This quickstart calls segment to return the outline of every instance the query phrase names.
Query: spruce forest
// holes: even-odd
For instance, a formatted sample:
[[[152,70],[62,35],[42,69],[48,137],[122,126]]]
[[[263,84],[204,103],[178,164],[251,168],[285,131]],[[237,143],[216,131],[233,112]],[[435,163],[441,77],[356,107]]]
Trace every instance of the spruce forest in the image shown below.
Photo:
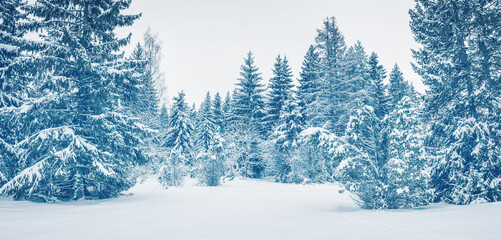
[[[242,57],[241,68],[227,70],[241,72],[231,92],[208,92],[202,103],[189,103],[183,90],[166,100],[162,82],[176,81],[160,70],[161,50],[160,39],[149,29],[139,43],[131,43],[131,34],[120,38],[115,30],[132,25],[143,16],[126,14],[132,0],[0,0],[0,195],[7,199],[37,202],[63,203],[79,200],[121,199],[129,189],[149,179],[155,179],[164,189],[181,188],[188,182],[196,182],[196,186],[224,186],[235,181],[266,181],[289,185],[313,186],[335,184],[362,209],[409,209],[439,203],[463,205],[501,201],[501,3],[497,0],[415,0],[415,7],[410,10],[410,28],[418,47],[412,50],[414,61],[413,68],[426,86],[426,92],[418,92],[404,76],[398,64],[383,67],[377,52],[366,52],[362,41],[348,46],[335,17],[319,16],[317,32],[303,59],[299,78],[295,78],[286,55],[278,55],[273,66],[256,66],[253,51]],[[262,77],[261,68],[273,68],[273,77],[267,80]],[[133,52],[123,51],[126,46],[133,46]]]

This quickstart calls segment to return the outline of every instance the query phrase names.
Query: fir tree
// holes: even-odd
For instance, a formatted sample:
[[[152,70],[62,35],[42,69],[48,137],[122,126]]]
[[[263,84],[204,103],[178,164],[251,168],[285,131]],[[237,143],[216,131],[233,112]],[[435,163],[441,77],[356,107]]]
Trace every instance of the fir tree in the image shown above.
[[[317,30],[318,33],[316,39],[316,48],[319,54],[321,71],[321,85],[320,104],[324,110],[320,115],[318,121],[322,124],[327,124],[326,127],[330,130],[334,130],[337,132],[342,133],[343,129],[343,125],[339,119],[343,114],[342,110],[343,108],[338,106],[343,104],[344,97],[340,92],[345,91],[339,87],[341,87],[340,82],[342,78],[342,62],[346,49],[344,38],[337,25],[334,17],[331,17],[324,20],[323,28]]]
[[[389,91],[391,106],[394,108],[404,96],[410,96],[411,94],[411,89],[409,85],[404,79],[403,75],[399,68],[397,64],[395,64],[393,69],[390,74],[389,83]]]
[[[213,114],[213,119],[214,123],[221,132],[224,132],[225,118],[225,113],[223,104],[221,96],[218,91],[214,97],[213,104],[212,102]]]
[[[44,42],[43,50],[37,52],[36,62],[39,80],[32,85],[36,88],[30,97],[36,98],[36,103],[25,109],[25,124],[27,137],[16,145],[17,151],[24,153],[19,155],[18,174],[0,189],[0,194],[14,196],[15,199],[23,199],[35,201],[74,200],[82,198],[92,199],[114,197],[134,183],[128,176],[130,167],[145,160],[140,148],[143,130],[132,117],[122,114],[116,103],[121,96],[121,83],[129,77],[129,64],[118,52],[124,45],[128,44],[129,38],[117,38],[113,32],[117,27],[130,26],[139,15],[123,15],[121,12],[129,7],[130,2],[103,0],[90,2],[60,1],[41,1],[27,7],[27,12],[35,17],[31,27],[39,32],[39,36]]]
[[[16,109],[27,102],[26,95],[28,89],[26,86],[27,80],[25,75],[19,73],[28,72],[29,65],[23,58],[22,51],[27,49],[27,42],[22,38],[26,31],[25,27],[22,22],[27,20],[27,16],[22,11],[26,4],[24,1],[16,0],[10,0],[8,1],[3,1],[0,10],[0,49],[0,187],[14,176],[16,169],[17,160],[14,147],[13,145],[23,137],[20,133],[19,128],[23,121],[19,116],[20,109]]]
[[[436,193],[436,199],[456,204],[467,204],[472,202],[497,201],[501,200],[500,128],[500,70],[500,31],[499,16],[501,7],[496,0],[450,1],[431,1],[417,0],[415,8],[410,11],[411,20],[410,25],[416,40],[422,47],[413,51],[416,62],[415,69],[429,89],[425,97],[426,103],[425,113],[426,121],[430,123],[432,133],[427,140],[427,145],[434,155],[432,183]]]
[[[304,182],[307,177],[303,172],[305,167],[298,150],[300,146],[299,142],[300,134],[304,129],[305,123],[305,119],[301,112],[297,103],[292,100],[288,100],[282,111],[280,125],[276,128],[274,141],[276,149],[275,164],[275,168],[277,172],[276,180],[280,182],[287,182],[300,183]]]
[[[213,139],[216,131],[218,130],[216,125],[214,123],[212,103],[212,100],[209,92],[207,92],[205,100],[201,103],[198,115],[199,118],[197,128],[197,142],[201,150],[206,152],[210,150],[209,149],[213,144]]]
[[[387,166],[385,168],[388,173],[388,195],[386,198],[387,208],[410,208],[427,204],[430,199],[429,182],[428,157],[425,150],[424,143],[426,136],[425,126],[421,121],[421,106],[415,100],[408,96],[404,96],[397,104],[385,120],[386,122],[389,134],[389,153]]]
[[[315,126],[321,124],[316,120],[318,116],[322,109],[319,105],[320,83],[320,75],[319,54],[315,51],[315,47],[311,44],[302,63],[300,77],[298,80],[299,84],[298,89],[298,97],[300,100],[302,105],[304,105],[304,110],[303,114],[306,118],[308,123]]]
[[[277,124],[280,118],[280,114],[286,102],[290,100],[292,96],[292,90],[293,86],[292,79],[292,73],[286,57],[282,58],[279,54],[274,65],[273,72],[274,76],[270,80],[268,96],[268,108],[267,115],[268,129],[273,129]]]
[[[370,95],[371,99],[369,105],[373,106],[376,116],[381,119],[388,113],[389,109],[389,100],[386,94],[385,87],[383,82],[386,77],[386,72],[382,65],[379,64],[378,55],[373,52],[369,58],[368,64],[368,68],[369,76],[371,83]]]
[[[244,60],[244,64],[241,67],[240,78],[234,93],[232,106],[233,112],[235,129],[233,133],[239,136],[236,142],[240,150],[237,152],[238,156],[238,167],[244,176],[256,178],[262,177],[265,166],[263,158],[261,154],[260,146],[264,133],[264,119],[265,115],[264,90],[264,85],[261,83],[262,79],[258,69],[254,64],[252,53],[250,51]]]
[[[193,149],[192,136],[194,129],[191,121],[188,115],[189,113],[189,109],[187,104],[185,100],[185,95],[183,91],[178,93],[178,96],[173,98],[173,105],[170,112],[169,124],[166,138],[164,142],[164,146],[170,148],[172,153],[175,154],[179,157],[180,164],[190,166],[193,164]]]

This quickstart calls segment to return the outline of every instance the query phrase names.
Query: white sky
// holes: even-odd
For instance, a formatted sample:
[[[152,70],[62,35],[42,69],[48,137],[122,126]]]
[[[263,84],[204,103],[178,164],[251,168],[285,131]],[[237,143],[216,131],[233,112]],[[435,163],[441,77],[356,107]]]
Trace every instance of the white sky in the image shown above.
[[[163,43],[163,70],[166,75],[169,99],[182,89],[186,92],[188,101],[199,104],[207,91],[225,93],[233,89],[239,75],[240,66],[246,53],[252,49],[256,63],[260,69],[266,82],[271,77],[273,64],[277,54],[286,55],[297,78],[304,55],[310,44],[314,43],[317,28],[321,27],[323,19],[329,16],[335,17],[348,45],[360,40],[368,53],[375,50],[389,73],[395,63],[399,64],[407,80],[412,81],[418,90],[424,89],[418,77],[411,68],[412,57],[410,49],[416,47],[409,26],[408,10],[414,6],[414,0],[245,0],[134,0],[131,7],[127,12],[144,14],[131,29],[133,36],[131,45],[135,45],[149,25],[153,32],[157,32]]]

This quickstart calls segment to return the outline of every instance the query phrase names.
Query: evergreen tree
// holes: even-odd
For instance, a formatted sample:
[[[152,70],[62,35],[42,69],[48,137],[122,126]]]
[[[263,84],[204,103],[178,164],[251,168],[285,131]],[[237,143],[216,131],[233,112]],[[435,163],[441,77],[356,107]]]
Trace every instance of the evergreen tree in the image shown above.
[[[114,31],[117,27],[130,26],[140,15],[123,15],[121,12],[129,7],[130,2],[103,0],[89,2],[53,1],[41,1],[27,7],[27,12],[34,17],[34,21],[30,23],[30,27],[36,29],[44,43],[43,49],[36,52],[36,60],[38,81],[32,83],[35,88],[30,97],[37,99],[33,105],[25,109],[25,124],[27,137],[16,145],[17,151],[24,153],[19,155],[18,174],[0,189],[0,194],[13,196],[17,199],[40,201],[67,200],[105,198],[116,196],[134,183],[128,176],[130,167],[145,160],[140,148],[143,130],[132,117],[122,114],[116,103],[121,96],[121,83],[130,76],[129,64],[119,52],[120,48],[128,44],[129,38],[116,38]]]
[[[470,1],[444,0],[434,1],[416,0],[416,7],[410,11],[411,20],[410,25],[416,40],[422,47],[413,51],[416,62],[414,68],[429,88],[426,95],[426,121],[430,123],[432,133],[427,140],[427,145],[434,155],[432,182],[436,195],[436,199],[456,204],[467,204],[472,202],[497,201],[501,200],[500,128],[500,63],[500,20],[501,7],[496,0],[474,0]]]
[[[276,64],[275,62],[273,72],[274,76],[270,80],[268,96],[268,108],[267,115],[266,119],[268,123],[268,129],[274,129],[276,126],[280,118],[280,114],[286,102],[290,100],[292,96],[292,90],[293,86],[292,79],[292,73],[286,57],[282,58],[279,54],[276,59]]]
[[[371,88],[370,95],[371,99],[369,105],[373,106],[376,116],[381,119],[388,113],[389,109],[389,99],[387,95],[386,96],[385,86],[383,82],[386,77],[386,72],[382,65],[379,64],[378,55],[373,52],[369,58],[368,65],[369,76],[371,83]]]
[[[347,152],[347,156],[339,166],[340,177],[340,181],[354,196],[354,198],[362,208],[371,209],[377,209],[388,208],[387,201],[388,192],[387,185],[389,176],[385,168],[387,161],[379,151],[381,143],[380,138],[381,131],[384,131],[384,125],[380,118],[375,114],[375,110],[370,106],[364,106],[355,116],[351,118],[346,131],[347,146],[345,146]]]
[[[318,33],[316,39],[316,48],[319,54],[320,59],[321,79],[321,85],[320,104],[324,110],[320,115],[318,121],[322,124],[326,124],[327,129],[340,133],[344,132],[343,124],[339,119],[343,114],[341,105],[343,105],[344,96],[341,94],[344,90],[339,82],[342,80],[342,62],[346,49],[344,38],[337,25],[334,17],[324,19],[324,24],[323,28],[317,30]]]
[[[147,67],[149,64],[146,58],[146,53],[142,45],[138,43],[132,53],[130,58],[134,63],[134,74],[128,82],[131,86],[130,88],[125,88],[124,95],[125,96],[133,95],[124,100],[124,104],[133,110],[134,114],[140,117],[144,123],[150,126],[158,125],[157,121],[158,119],[158,109],[159,105],[158,94],[155,85],[155,80],[152,76]]]
[[[223,104],[221,96],[219,93],[216,93],[212,104],[213,112],[213,119],[214,123],[221,132],[224,132],[225,118],[225,113]]]
[[[214,123],[213,112],[211,95],[208,91],[205,99],[200,106],[198,114],[199,119],[197,127],[197,142],[201,151],[205,151],[206,153],[209,149],[213,144],[213,140],[215,133],[218,129]]]
[[[173,105],[170,112],[169,124],[166,138],[163,145],[171,149],[171,153],[176,155],[179,159],[179,164],[189,166],[193,166],[193,149],[192,136],[194,129],[191,121],[188,115],[190,111],[187,104],[185,100],[185,93],[182,91],[178,93],[178,96],[173,98]]]
[[[240,150],[235,154],[238,154],[238,167],[244,176],[255,178],[262,177],[265,169],[263,157],[259,146],[264,136],[264,121],[265,113],[264,92],[261,75],[258,69],[254,64],[252,53],[249,52],[241,67],[240,78],[234,93],[232,107],[235,120],[233,121],[235,126],[233,134],[238,136],[235,142]]]
[[[394,108],[399,102],[403,97],[412,95],[411,94],[411,88],[408,82],[405,81],[402,73],[399,68],[397,64],[395,64],[393,69],[390,74],[389,83],[389,90],[390,100],[392,108]]]
[[[299,142],[300,134],[304,129],[305,123],[305,118],[301,113],[298,104],[292,100],[288,100],[282,111],[280,125],[276,128],[274,141],[276,149],[275,162],[275,168],[277,172],[276,180],[280,182],[287,182],[300,183],[304,182],[307,177],[303,172],[305,167],[298,150],[300,146]]]
[[[238,121],[250,126],[256,133],[263,133],[263,128],[262,124],[265,113],[264,92],[264,85],[261,83],[262,79],[258,69],[254,64],[254,58],[251,51],[244,60],[244,63],[241,67],[240,77],[238,80],[236,91],[233,97],[234,102],[233,107],[234,114]]]
[[[404,96],[397,104],[394,109],[385,120],[387,124],[389,135],[389,153],[387,166],[385,168],[388,173],[388,195],[386,198],[388,208],[410,208],[427,204],[430,199],[430,193],[428,187],[429,183],[428,158],[424,147],[424,143],[426,135],[425,126],[421,121],[421,106],[409,96]]]
[[[28,72],[29,66],[22,53],[23,50],[27,50],[28,42],[22,38],[26,31],[23,22],[27,20],[27,15],[21,11],[26,5],[25,1],[17,0],[10,0],[8,1],[3,1],[0,10],[0,115],[0,187],[14,176],[16,169],[17,160],[13,144],[22,139],[22,134],[20,134],[19,127],[23,122],[18,115],[20,111],[19,107],[27,102],[26,95],[28,89],[26,86],[27,80],[25,75],[19,73]]]
[[[302,63],[300,77],[298,80],[299,84],[298,89],[298,97],[302,105],[304,105],[304,110],[303,114],[311,125],[318,126],[320,123],[316,120],[319,114],[322,110],[321,106],[319,106],[320,82],[320,65],[319,54],[315,51],[315,47],[311,44]]]

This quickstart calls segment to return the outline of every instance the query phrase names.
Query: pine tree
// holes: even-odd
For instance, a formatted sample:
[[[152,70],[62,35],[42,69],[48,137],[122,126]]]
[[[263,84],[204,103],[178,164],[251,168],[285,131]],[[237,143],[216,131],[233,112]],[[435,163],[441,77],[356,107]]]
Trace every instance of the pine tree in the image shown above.
[[[280,114],[286,102],[290,100],[292,96],[292,90],[293,86],[292,79],[292,73],[286,57],[282,58],[279,54],[274,65],[273,72],[274,76],[270,80],[268,96],[268,109],[266,119],[267,123],[267,127],[270,131],[275,128],[280,118]]]
[[[389,83],[389,91],[391,106],[394,108],[399,102],[403,97],[412,95],[411,94],[411,89],[409,85],[404,79],[403,75],[399,68],[397,64],[395,64],[393,69],[390,74]]]
[[[324,19],[324,24],[323,28],[317,30],[318,33],[316,39],[316,48],[319,54],[321,71],[321,85],[320,104],[324,110],[320,115],[318,120],[321,124],[325,124],[328,129],[340,133],[344,132],[343,123],[338,119],[344,114],[343,110],[344,108],[339,106],[343,104],[344,96],[338,93],[345,91],[341,87],[340,82],[342,78],[342,62],[346,49],[344,38],[337,25],[334,17]]]
[[[148,69],[149,61],[146,57],[146,53],[142,45],[138,43],[132,53],[130,58],[134,63],[134,74],[128,82],[132,84],[131,88],[126,88],[123,96],[127,96],[132,93],[136,93],[135,96],[128,97],[131,99],[125,99],[124,104],[129,106],[137,116],[141,117],[143,122],[150,126],[158,125],[157,120],[159,103],[158,94],[155,85],[156,83]]]
[[[322,110],[321,106],[319,106],[320,82],[320,65],[319,54],[315,51],[315,47],[311,44],[302,63],[300,77],[298,80],[299,84],[298,89],[298,97],[301,101],[301,105],[304,105],[304,110],[303,114],[306,118],[308,123],[314,126],[317,126],[321,124],[316,120],[319,114]]]
[[[346,131],[346,139],[348,144],[343,148],[347,148],[347,157],[339,164],[340,182],[353,194],[356,201],[362,208],[371,209],[377,209],[388,208],[386,197],[388,196],[387,192],[388,174],[385,168],[387,161],[379,151],[381,143],[380,136],[381,132],[385,130],[382,120],[376,114],[374,109],[370,106],[364,106],[355,116],[351,118]]]
[[[258,68],[254,64],[252,53],[249,52],[241,67],[240,78],[234,93],[232,106],[233,112],[235,128],[233,134],[239,137],[235,140],[240,150],[235,154],[238,154],[238,167],[244,176],[255,178],[262,177],[265,169],[263,157],[259,146],[264,136],[264,120],[265,114],[264,92],[261,75]]]
[[[201,151],[205,151],[206,153],[210,149],[213,144],[214,137],[215,133],[218,129],[214,122],[211,94],[207,92],[205,100],[201,103],[198,115],[199,118],[197,128],[197,142],[199,147]]]
[[[280,122],[281,123],[276,129],[274,133],[275,137],[274,141],[276,150],[275,161],[275,168],[277,172],[276,181],[283,182],[303,183],[307,177],[303,172],[305,167],[299,151],[300,144],[299,143],[300,134],[304,129],[305,123],[305,119],[301,112],[297,103],[293,100],[288,100],[282,111]]]
[[[432,133],[427,140],[427,145],[434,155],[432,182],[436,195],[436,199],[456,204],[468,204],[472,202],[497,201],[501,200],[500,128],[500,70],[500,31],[499,19],[501,6],[494,0],[453,1],[449,0],[431,1],[417,0],[415,8],[410,11],[411,20],[410,25],[416,40],[423,47],[413,51],[416,62],[415,69],[429,89],[426,95],[426,121],[430,123]]]
[[[34,16],[34,21],[29,23],[38,33],[44,44],[36,53],[37,74],[39,78],[33,82],[34,90],[30,97],[37,99],[34,104],[25,109],[25,124],[27,137],[15,146],[23,154],[19,155],[18,174],[0,189],[0,194],[14,196],[15,199],[23,199],[35,201],[72,200],[83,198],[92,199],[114,197],[134,183],[128,176],[130,167],[145,161],[140,148],[143,131],[134,118],[122,113],[117,104],[121,91],[122,82],[130,76],[129,64],[119,52],[120,48],[128,44],[129,38],[117,38],[113,31],[118,27],[131,25],[140,15],[123,15],[121,12],[129,7],[130,2],[103,0],[89,2],[57,1],[41,1],[26,8],[28,13]]]
[[[225,118],[225,113],[223,104],[221,96],[218,91],[214,97],[213,104],[212,102],[213,114],[213,120],[215,125],[216,125],[220,132],[224,132]]]
[[[386,96],[385,86],[383,82],[386,77],[386,72],[383,66],[379,64],[378,55],[373,52],[369,58],[368,65],[369,76],[371,83],[371,88],[370,95],[371,99],[369,105],[373,106],[376,116],[381,119],[388,113],[389,109],[389,99],[387,95]]]
[[[178,93],[178,96],[173,98],[173,105],[170,112],[169,124],[166,138],[163,145],[171,149],[172,154],[176,154],[179,159],[179,165],[193,166],[193,149],[192,136],[194,129],[190,119],[188,115],[190,111],[187,104],[185,100],[185,93],[182,91]]]
[[[28,89],[26,86],[27,79],[21,72],[28,72],[29,66],[23,58],[22,51],[27,49],[27,42],[22,38],[26,31],[25,27],[22,22],[27,20],[27,16],[22,11],[26,4],[24,1],[16,0],[11,0],[7,1],[3,1],[0,10],[0,41],[0,187],[5,183],[12,178],[15,173],[17,160],[13,144],[23,137],[18,130],[23,121],[18,116],[20,111],[19,107],[27,101],[25,94]]]
[[[426,135],[425,125],[421,122],[421,106],[415,100],[408,96],[404,96],[397,104],[385,120],[389,134],[389,153],[387,166],[385,168],[388,173],[388,195],[386,198],[388,208],[410,208],[427,204],[430,200],[429,183],[428,158],[424,147],[424,143]]]
[[[264,91],[264,85],[261,83],[262,79],[258,69],[254,64],[254,58],[251,51],[244,60],[244,63],[241,67],[240,77],[238,80],[236,91],[233,97],[234,102],[233,104],[233,108],[235,116],[239,121],[248,125],[257,133],[262,133],[263,131],[262,121],[265,114]]]

